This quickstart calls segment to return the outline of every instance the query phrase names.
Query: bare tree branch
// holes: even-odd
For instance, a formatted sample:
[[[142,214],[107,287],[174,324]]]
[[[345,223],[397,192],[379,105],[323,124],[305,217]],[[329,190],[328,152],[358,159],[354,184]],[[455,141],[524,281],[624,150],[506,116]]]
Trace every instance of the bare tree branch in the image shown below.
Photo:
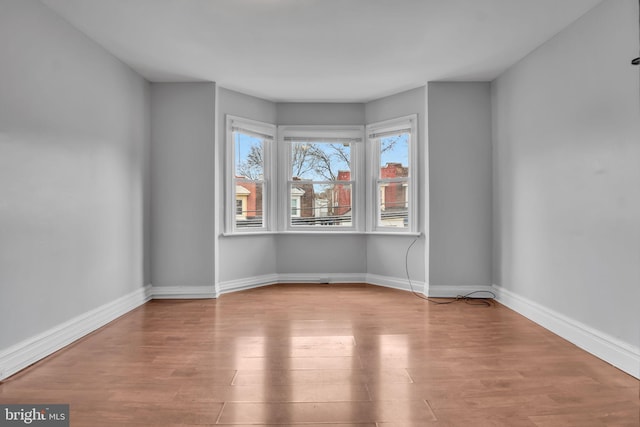
[[[264,159],[262,145],[252,145],[245,161],[239,163],[236,167],[236,174],[252,180],[258,180],[263,179],[264,169]]]
[[[292,176],[297,177],[301,177],[307,173],[315,170],[317,159],[313,156],[311,147],[307,144],[292,144]]]
[[[383,153],[392,150],[398,142],[402,139],[402,135],[396,135],[398,136],[393,136],[385,138],[381,140],[381,148],[380,152]]]
[[[307,178],[310,173],[319,176],[328,181],[336,181],[340,166],[346,164],[348,169],[350,169],[350,152],[349,145],[329,144],[321,144],[293,143],[291,147],[291,169],[292,177],[303,178]],[[257,180],[263,178],[264,168],[264,158],[262,145],[253,145],[245,160],[236,166],[236,173],[249,179]]]

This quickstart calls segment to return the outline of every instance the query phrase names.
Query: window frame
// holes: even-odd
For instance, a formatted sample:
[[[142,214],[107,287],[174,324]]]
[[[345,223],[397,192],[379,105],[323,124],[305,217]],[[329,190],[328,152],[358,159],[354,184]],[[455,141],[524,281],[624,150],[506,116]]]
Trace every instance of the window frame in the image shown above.
[[[418,208],[419,204],[418,195],[418,154],[417,150],[418,140],[417,114],[409,115],[373,123],[366,125],[368,159],[367,194],[367,210],[369,214],[367,218],[367,232],[374,233],[413,234],[418,233]],[[409,130],[408,167],[409,171],[407,177],[397,178],[380,178],[381,163],[380,140],[385,134],[393,134],[404,130]],[[378,219],[381,215],[380,203],[381,199],[379,188],[380,183],[400,183],[405,181],[410,189],[406,192],[407,214],[407,227],[380,226]]]
[[[231,115],[226,115],[226,157],[225,180],[225,233],[230,234],[249,234],[269,232],[274,230],[275,222],[274,210],[275,206],[274,189],[274,152],[276,144],[277,129],[275,125],[259,121]],[[263,138],[263,175],[262,180],[241,179],[236,178],[235,141],[235,132],[242,132],[246,134]],[[257,227],[237,227],[237,207],[236,186],[239,181],[262,183],[262,225]]]
[[[361,125],[342,126],[320,125],[315,126],[303,125],[282,125],[277,127],[279,168],[278,179],[278,231],[288,233],[323,233],[321,234],[363,232],[365,221],[363,216],[365,199],[364,170],[365,141],[364,136],[365,126]],[[295,182],[300,182],[304,184],[324,184],[347,183],[351,184],[351,225],[347,226],[323,225],[292,225],[291,184]],[[320,181],[308,180],[294,181],[291,173],[292,169],[291,147],[292,139],[298,138],[310,140],[317,139],[317,143],[337,142],[342,139],[350,142],[350,181]],[[299,213],[303,208],[301,204],[298,208]]]

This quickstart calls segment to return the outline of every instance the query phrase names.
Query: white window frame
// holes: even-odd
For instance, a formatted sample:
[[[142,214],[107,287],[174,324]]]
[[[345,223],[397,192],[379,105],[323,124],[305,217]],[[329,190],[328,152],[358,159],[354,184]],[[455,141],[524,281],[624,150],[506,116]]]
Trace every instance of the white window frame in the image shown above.
[[[368,197],[366,210],[370,213],[367,217],[367,232],[380,233],[414,234],[418,232],[418,164],[417,147],[418,143],[417,113],[393,119],[374,123],[366,125],[368,161],[367,193]],[[409,130],[409,157],[408,161],[409,173],[407,178],[397,179],[383,179],[379,177],[380,171],[380,137],[404,130]],[[409,190],[406,195],[408,206],[408,226],[400,228],[380,225],[378,221],[380,214],[380,193],[377,186],[382,183],[405,182],[409,185]]]
[[[245,234],[269,232],[275,230],[275,215],[274,178],[274,152],[276,148],[276,125],[226,114],[226,157],[225,180],[225,233],[230,234]],[[263,137],[263,154],[264,158],[262,186],[262,227],[237,227],[236,220],[236,185],[238,181],[235,176],[235,140],[234,135],[236,131],[255,136]]]
[[[347,126],[314,126],[284,125],[278,127],[277,133],[278,137],[279,184],[278,189],[278,229],[284,232],[293,233],[297,232],[310,233],[344,233],[363,232],[365,227],[364,206],[365,202],[364,165],[364,131],[365,127],[361,125]],[[291,175],[291,138],[317,139],[324,142],[342,139],[350,141],[350,175],[351,193],[351,208],[352,214],[350,226],[292,225],[291,194],[291,186],[294,182]],[[298,181],[304,183],[326,184],[336,182],[322,181]]]

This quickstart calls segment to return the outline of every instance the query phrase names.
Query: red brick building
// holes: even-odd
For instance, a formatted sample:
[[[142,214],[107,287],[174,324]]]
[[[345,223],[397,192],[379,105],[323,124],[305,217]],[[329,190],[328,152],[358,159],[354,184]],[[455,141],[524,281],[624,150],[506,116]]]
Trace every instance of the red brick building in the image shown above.
[[[388,211],[393,210],[404,210],[407,206],[407,186],[401,183],[391,183],[385,186],[380,196],[382,207],[381,205],[382,210]],[[401,163],[387,163],[386,166],[380,168],[380,178],[385,179],[391,178],[408,177],[408,167],[404,167]]]
[[[249,221],[262,218],[263,214],[262,209],[262,186],[252,182],[243,182],[241,181],[236,183],[236,208],[235,212],[237,220],[249,220]]]
[[[318,222],[306,220],[304,218],[330,218],[343,217],[350,222],[350,217],[352,201],[352,191],[351,184],[343,184],[343,182],[351,180],[350,171],[339,171],[336,182],[331,190],[321,193],[315,193],[313,184],[304,182],[294,185],[291,191],[291,217],[300,219],[294,222],[313,225]],[[254,221],[262,218],[262,186],[252,182],[238,182],[236,186],[236,219],[243,221]],[[381,188],[380,197],[381,211],[393,217],[394,212],[404,212],[407,207],[407,187],[402,183],[389,183]],[[408,168],[399,163],[388,163],[380,169],[380,179],[408,177]],[[298,177],[293,181],[300,181]]]

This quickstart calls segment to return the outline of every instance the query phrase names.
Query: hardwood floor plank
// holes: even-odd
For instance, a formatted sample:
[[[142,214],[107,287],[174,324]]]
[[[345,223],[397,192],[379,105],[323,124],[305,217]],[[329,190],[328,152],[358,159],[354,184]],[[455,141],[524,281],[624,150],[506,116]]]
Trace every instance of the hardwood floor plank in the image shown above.
[[[396,369],[388,368],[383,370],[341,369],[293,370],[240,370],[234,380],[232,385],[284,385],[288,384],[292,385],[303,384],[311,385],[320,384],[345,384],[390,383],[408,383],[412,382],[410,377],[405,369]]]
[[[72,426],[240,426],[426,427],[506,426],[511,427],[599,426],[640,426],[639,381],[585,352],[499,304],[483,307],[464,304],[433,305],[406,292],[362,284],[324,285],[287,285],[271,286],[224,295],[216,300],[156,300],[148,303],[60,351],[0,383],[0,403],[69,403]]]
[[[298,386],[292,385],[276,386],[270,385],[266,387],[253,385],[239,386],[200,386],[189,384],[184,385],[178,392],[176,396],[176,401],[229,402],[335,402],[358,401],[370,401],[371,398],[366,385],[343,383],[345,384],[314,384],[313,387],[308,387],[303,384]]]
[[[280,425],[290,423],[294,424],[319,422],[334,423],[378,422],[402,420],[409,421],[436,421],[435,417],[425,401],[389,401],[354,402],[274,403],[228,403],[224,406],[218,423],[232,424],[236,422],[243,423],[260,423]]]

